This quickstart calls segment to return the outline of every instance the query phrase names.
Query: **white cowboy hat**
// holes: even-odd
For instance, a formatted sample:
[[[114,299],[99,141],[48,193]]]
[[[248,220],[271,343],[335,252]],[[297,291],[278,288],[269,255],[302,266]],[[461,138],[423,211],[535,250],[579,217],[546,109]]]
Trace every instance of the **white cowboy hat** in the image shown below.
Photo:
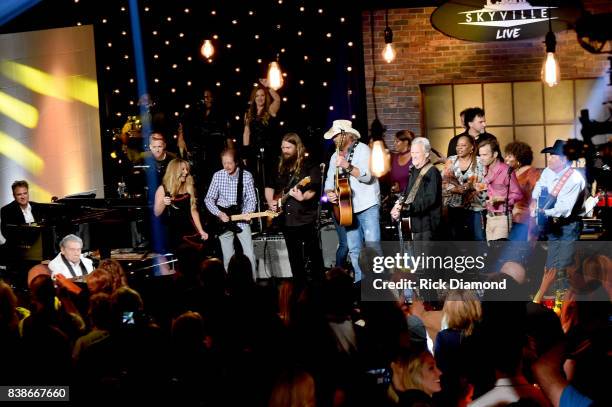
[[[351,121],[347,120],[334,120],[332,126],[324,135],[324,139],[331,139],[343,131],[354,135],[358,138],[360,138],[360,134],[357,130],[353,129]]]

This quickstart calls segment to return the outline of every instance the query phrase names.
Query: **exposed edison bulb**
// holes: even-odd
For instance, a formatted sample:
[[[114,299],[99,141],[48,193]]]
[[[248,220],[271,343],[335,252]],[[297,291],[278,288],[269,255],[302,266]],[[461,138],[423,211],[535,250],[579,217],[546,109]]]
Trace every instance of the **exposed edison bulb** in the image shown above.
[[[388,169],[387,164],[386,154],[384,142],[381,140],[375,140],[372,147],[371,160],[371,168],[372,172],[376,177],[380,177],[386,173]]]
[[[207,59],[211,58],[215,51],[213,46],[210,40],[205,40],[204,43],[201,48],[201,52],[203,56]]]
[[[547,55],[543,65],[541,74],[543,82],[547,84],[550,88],[558,84],[560,80],[560,73],[559,64],[557,60],[554,52],[547,52]]]
[[[384,59],[387,63],[391,63],[395,58],[396,56],[396,52],[394,48],[392,43],[386,43],[382,55]]]
[[[273,89],[276,90],[280,89],[283,85],[283,76],[281,71],[280,66],[277,62],[274,61],[270,63],[267,78],[268,82],[268,86]]]

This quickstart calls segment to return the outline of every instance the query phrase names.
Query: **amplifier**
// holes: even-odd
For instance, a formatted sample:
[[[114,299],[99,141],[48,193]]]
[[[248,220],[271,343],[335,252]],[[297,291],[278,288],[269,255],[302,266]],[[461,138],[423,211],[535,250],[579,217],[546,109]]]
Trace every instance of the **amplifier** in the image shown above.
[[[333,268],[336,264],[336,252],[338,247],[339,241],[335,226],[331,223],[323,226],[319,229],[322,249],[322,253],[323,263],[324,267],[329,268]]]
[[[256,275],[258,279],[267,279],[271,277],[284,278],[292,277],[291,269],[289,261],[287,249],[284,237],[282,234],[260,236],[252,239],[257,267]]]

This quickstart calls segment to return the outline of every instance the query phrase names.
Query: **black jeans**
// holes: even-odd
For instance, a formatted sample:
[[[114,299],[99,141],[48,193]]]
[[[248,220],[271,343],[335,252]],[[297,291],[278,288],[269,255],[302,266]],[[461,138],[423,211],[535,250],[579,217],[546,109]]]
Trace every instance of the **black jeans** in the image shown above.
[[[313,281],[318,281],[323,279],[323,263],[321,251],[319,245],[318,235],[314,224],[308,224],[299,226],[283,226],[283,232],[287,248],[289,260],[291,267],[295,285],[299,287],[303,287],[309,278]]]

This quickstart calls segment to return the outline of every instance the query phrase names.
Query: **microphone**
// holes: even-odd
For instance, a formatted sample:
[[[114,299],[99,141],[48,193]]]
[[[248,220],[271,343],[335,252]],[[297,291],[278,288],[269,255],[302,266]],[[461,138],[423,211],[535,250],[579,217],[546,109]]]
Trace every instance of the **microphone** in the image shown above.
[[[325,163],[321,163],[320,165],[320,169],[322,173],[324,173],[326,165]]]
[[[509,166],[507,174],[509,175],[507,176],[510,176],[514,170],[515,169],[511,166]]]
[[[171,196],[170,192],[166,191],[165,193],[165,197],[167,197],[171,198]],[[172,203],[171,202],[170,206],[175,209],[180,209]]]

